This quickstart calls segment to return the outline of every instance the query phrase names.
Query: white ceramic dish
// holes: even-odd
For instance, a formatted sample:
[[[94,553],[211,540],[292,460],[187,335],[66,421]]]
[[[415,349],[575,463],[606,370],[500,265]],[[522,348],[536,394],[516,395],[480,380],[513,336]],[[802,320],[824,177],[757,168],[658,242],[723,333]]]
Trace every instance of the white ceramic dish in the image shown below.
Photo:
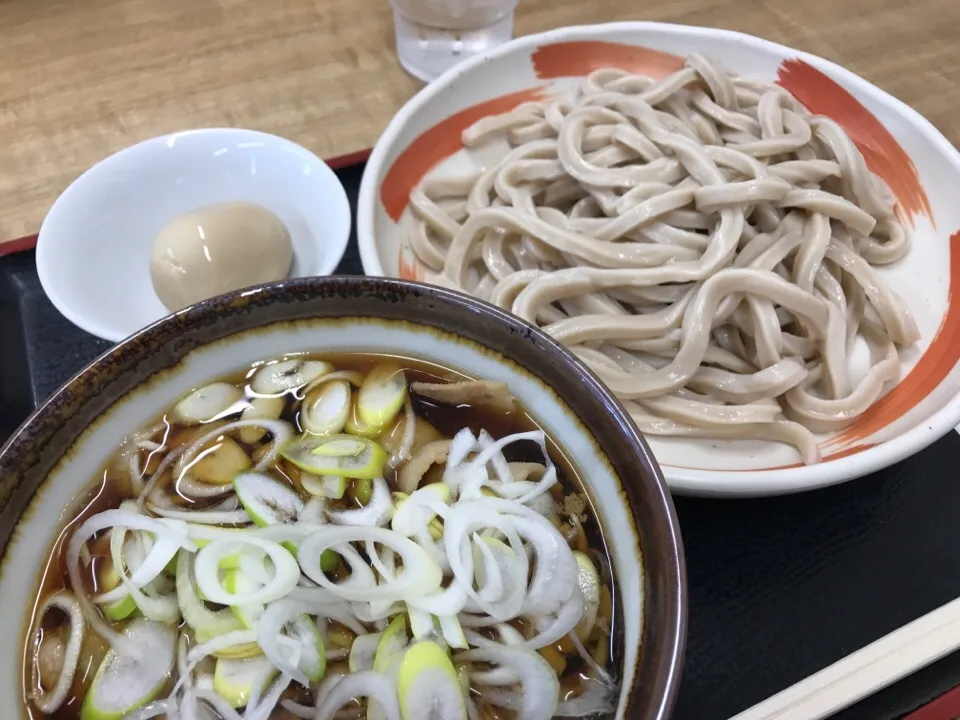
[[[648,449],[626,413],[582,365],[553,342],[515,318],[456,293],[406,283],[350,277],[293,280],[220,296],[168,317],[113,348],[71,380],[33,414],[0,450],[0,592],[6,611],[0,619],[0,640],[9,649],[0,656],[0,695],[6,702],[3,718],[23,720],[22,645],[32,623],[30,614],[42,568],[49,562],[55,538],[90,498],[91,486],[125,434],[148,425],[191,389],[279,354],[361,352],[410,356],[477,377],[508,382],[512,392],[566,453],[585,482],[607,541],[617,586],[623,652],[617,670],[622,685],[615,712],[607,716],[619,720],[667,720],[679,686],[685,636],[686,594],[682,544],[672,502]]]
[[[312,153],[291,141],[261,132],[238,129],[203,129],[170,134],[141,142],[106,158],[76,179],[55,202],[41,226],[37,247],[37,268],[42,287],[56,308],[78,327],[108,340],[118,341],[169,313],[153,291],[149,271],[150,251],[157,232],[174,216],[209,203],[244,201],[258,203],[277,215],[288,228],[295,250],[290,277],[327,275],[333,272],[345,251],[351,227],[351,213],[346,193],[333,171]]]
[[[432,279],[401,240],[399,221],[410,191],[427,171],[460,174],[485,162],[463,151],[459,133],[478,118],[503,112],[541,92],[561,90],[596,68],[618,66],[644,74],[663,75],[675,69],[683,56],[698,52],[719,60],[729,71],[760,80],[780,82],[817,113],[828,115],[844,126],[863,151],[872,170],[880,174],[894,190],[909,221],[913,247],[905,259],[880,271],[890,285],[906,300],[918,321],[922,340],[902,355],[901,381],[848,431],[821,439],[824,463],[798,467],[794,448],[758,441],[712,441],[650,437],[649,441],[674,491],[707,495],[756,495],[794,492],[841,482],[881,469],[924,448],[960,423],[960,301],[950,295],[960,276],[960,207],[954,190],[960,183],[960,154],[929,122],[899,101],[846,70],[826,60],[760,39],[729,31],[650,23],[617,23],[605,25],[566,28],[519,39],[458,66],[424,89],[399,112],[374,148],[365,172],[358,207],[358,237],[364,268],[367,274]]]

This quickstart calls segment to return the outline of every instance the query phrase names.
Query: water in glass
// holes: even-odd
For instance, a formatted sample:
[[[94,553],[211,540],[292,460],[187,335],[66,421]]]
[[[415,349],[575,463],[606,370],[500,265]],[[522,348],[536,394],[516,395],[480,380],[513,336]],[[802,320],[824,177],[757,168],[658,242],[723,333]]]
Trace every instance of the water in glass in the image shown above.
[[[391,0],[394,12],[397,52],[401,64],[409,73],[428,83],[462,60],[509,40],[513,29],[513,15],[517,0]]]

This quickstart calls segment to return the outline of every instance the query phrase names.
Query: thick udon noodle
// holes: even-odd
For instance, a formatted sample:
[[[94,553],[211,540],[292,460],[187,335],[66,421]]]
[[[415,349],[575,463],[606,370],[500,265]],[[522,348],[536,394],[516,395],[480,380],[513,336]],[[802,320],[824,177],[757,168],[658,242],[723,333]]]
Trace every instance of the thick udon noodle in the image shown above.
[[[916,342],[919,333],[907,306],[879,277],[874,267],[895,262],[907,252],[910,240],[894,213],[894,198],[884,182],[869,171],[859,150],[836,121],[811,114],[783,87],[732,76],[702,56],[692,55],[683,69],[659,81],[614,69],[595,70],[572,93],[481,120],[463,133],[467,148],[504,136],[512,147],[496,164],[466,178],[427,177],[412,195],[407,239],[419,260],[441,276],[437,280],[489,300],[535,324],[572,349],[623,400],[642,430],[652,435],[766,439],[794,444],[807,464],[820,458],[816,434],[841,429],[867,410],[899,375],[898,347]],[[856,342],[867,343],[872,367],[854,384],[848,360]]]

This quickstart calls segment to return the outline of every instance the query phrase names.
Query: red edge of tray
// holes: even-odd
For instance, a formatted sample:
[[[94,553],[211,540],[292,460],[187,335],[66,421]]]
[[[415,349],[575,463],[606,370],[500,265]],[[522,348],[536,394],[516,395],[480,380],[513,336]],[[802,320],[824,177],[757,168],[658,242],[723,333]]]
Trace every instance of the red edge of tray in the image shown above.
[[[954,720],[960,716],[960,686],[957,686],[905,716],[903,720]]]
[[[36,234],[31,235],[8,241],[0,241],[0,257],[11,254],[32,249],[36,246],[37,238]],[[369,157],[371,150],[367,149],[325,160],[328,166],[336,170],[366,161]]]

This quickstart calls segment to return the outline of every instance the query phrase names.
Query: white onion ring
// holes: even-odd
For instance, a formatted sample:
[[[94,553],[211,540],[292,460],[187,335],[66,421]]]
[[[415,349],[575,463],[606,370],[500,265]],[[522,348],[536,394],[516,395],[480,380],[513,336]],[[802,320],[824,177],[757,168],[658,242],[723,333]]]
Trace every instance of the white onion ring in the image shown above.
[[[552,619],[543,623],[542,629],[538,629],[538,634],[524,643],[528,648],[537,649],[554,644],[573,631],[583,615],[584,602],[580,589],[576,586],[570,597],[561,607],[556,616]]]
[[[202,688],[195,691],[196,697],[208,703],[221,716],[221,720],[244,720],[242,717],[230,704],[211,689]]]
[[[289,592],[286,597],[289,599],[298,601],[316,610],[335,604],[338,605],[344,602],[338,596],[326,589],[317,587],[305,587],[298,585]]]
[[[290,713],[305,720],[313,720],[316,714],[315,709],[295,702],[289,699],[283,699],[280,703],[281,706]]]
[[[486,511],[474,501],[466,501],[452,506],[445,521],[444,532],[444,547],[456,581],[473,601],[496,622],[509,620],[518,615],[523,607],[529,563],[521,541],[510,520],[495,512]],[[518,581],[511,596],[495,603],[486,602],[473,587],[475,574],[474,559],[468,535],[480,528],[495,528],[507,537],[517,559],[514,571]]]
[[[401,720],[401,716],[394,683],[382,673],[371,671],[363,671],[343,677],[333,676],[324,681],[317,693],[318,701],[314,720],[333,720],[336,713],[346,702],[356,697],[367,697],[379,704],[383,710],[382,720]]]
[[[481,588],[479,594],[484,601],[494,602],[502,598],[507,587],[505,574],[490,544],[484,541],[478,533],[474,533],[472,538],[475,555],[479,553],[481,562],[477,563],[475,558],[475,574],[478,586]]]
[[[496,448],[492,450],[487,462],[491,464],[498,479],[502,483],[506,484],[513,482],[513,476],[508,463],[503,453],[503,447],[511,441],[511,435],[502,440],[508,441]],[[498,442],[485,430],[481,430],[478,440],[478,444],[483,452],[487,450]]]
[[[114,526],[111,531],[110,546],[111,560],[120,582],[119,589],[132,597],[136,605],[147,618],[158,622],[175,623],[180,617],[176,595],[151,596],[143,592],[142,588],[157,579],[167,565],[178,552],[180,545],[176,540],[165,536],[160,536],[140,565],[135,570],[136,581],[127,575],[124,565],[123,552],[125,535],[128,529],[122,526]]]
[[[363,635],[368,633],[369,629],[365,627],[363,623],[366,622],[357,612],[355,616],[350,614],[345,603],[339,603],[341,604],[328,606],[319,611],[323,615],[329,620],[333,620],[343,625],[358,635]]]
[[[245,645],[256,642],[256,632],[252,630],[236,630],[219,635],[206,642],[196,645],[188,651],[187,658],[191,669],[204,658],[214,653],[233,647]],[[180,685],[189,675],[189,671],[186,676],[181,676]]]
[[[543,614],[556,612],[570,596],[576,586],[577,563],[566,541],[554,525],[537,512],[515,501],[508,501],[497,498],[482,498],[475,501],[479,506],[514,516],[511,521],[513,527],[520,535],[534,546],[537,556],[537,562],[523,606],[524,612]]]
[[[79,572],[79,561],[80,549],[92,535],[104,529],[118,525],[151,532],[158,538],[165,535],[175,539],[181,547],[191,551],[197,550],[195,544],[187,537],[185,524],[172,520],[160,520],[121,510],[108,510],[90,517],[73,533],[67,547],[66,560],[71,587],[75,589],[84,587]],[[81,591],[76,597],[86,619],[92,629],[112,646],[118,654],[140,657],[140,651],[123,636],[111,628],[102,618],[86,594]]]
[[[147,508],[156,515],[170,519],[176,519],[193,523],[215,525],[233,525],[248,524],[252,522],[246,510],[219,511],[181,510],[163,508],[151,502]]]
[[[574,697],[560,700],[554,713],[554,717],[582,717],[613,712],[616,707],[616,702],[613,696],[613,689],[595,680],[591,679],[588,684],[587,690]]]
[[[127,459],[131,485],[135,493],[140,493],[144,487],[143,470],[140,465],[139,458],[139,450],[146,449],[154,452],[163,448],[165,443],[156,443],[151,440],[157,433],[170,427],[164,421],[144,430],[132,433],[121,441],[120,459]],[[166,433],[163,439],[165,441]]]
[[[528,440],[543,443],[543,431],[534,431],[512,434],[494,442],[488,433],[484,438],[485,430],[476,443],[480,450],[475,457],[464,463],[458,468],[454,465],[454,470],[459,476],[460,493],[459,497],[466,500],[479,496],[481,487],[490,481],[484,469],[487,464],[492,462],[501,482],[508,482],[513,479],[502,453],[504,447],[515,442]],[[502,462],[502,467],[498,468],[497,455]],[[448,456],[448,469],[451,462]]]
[[[302,604],[286,600],[279,600],[268,605],[259,619],[256,631],[258,643],[269,661],[282,673],[288,676],[305,687],[310,687],[310,682],[305,673],[301,670],[296,662],[292,662],[280,652],[280,647],[277,641],[281,636],[284,626],[301,615],[309,613],[309,609]]]
[[[392,494],[388,485],[383,478],[375,478],[373,482],[372,494],[366,506],[360,508],[326,512],[329,518],[334,524],[353,526],[382,526],[389,522],[393,508]]]
[[[445,616],[458,615],[466,606],[467,594],[459,584],[453,583],[445,589],[417,598],[412,599],[407,601],[408,605],[436,616]]]
[[[461,466],[467,455],[477,447],[477,439],[469,428],[462,428],[454,437],[449,446],[446,465],[443,476],[442,481],[450,487],[454,494],[458,493],[462,479]]]
[[[229,528],[192,524],[188,525],[188,535],[191,540],[198,540],[239,539],[252,537],[279,543],[288,541],[298,543],[306,536],[317,530],[316,526],[303,525],[299,524],[279,524],[260,527]]]
[[[603,668],[600,665],[587,650],[583,643],[579,638],[576,632],[571,632],[568,636],[575,647],[580,657],[596,674],[598,681],[606,685],[611,686],[615,685],[613,679],[607,671]]]
[[[290,552],[278,543],[262,539],[244,532],[238,532],[235,537],[217,539],[211,542],[197,553],[195,561],[195,577],[198,587],[210,602],[226,605],[254,605],[265,604],[283,597],[296,587],[300,577],[299,567]],[[243,594],[227,592],[219,582],[219,562],[225,556],[241,548],[244,545],[251,545],[263,551],[273,561],[274,575],[270,582],[248,593]],[[317,561],[319,568],[319,555]]]
[[[167,468],[183,454],[184,448],[178,447],[167,453],[154,472],[149,481],[143,486],[137,499],[137,503],[142,506],[147,498],[153,493]]]
[[[411,457],[412,448],[415,440],[416,421],[416,417],[411,400],[408,397],[405,402],[404,409],[404,428],[401,442],[395,453],[388,459],[388,466],[391,468],[396,468]]]
[[[518,693],[497,693],[491,690],[484,693],[484,699],[496,705],[499,697],[513,696],[517,704],[507,704],[501,697],[502,706],[518,710],[519,717],[529,720],[549,720],[553,718],[559,699],[560,686],[556,674],[550,665],[537,653],[523,646],[504,646],[488,641],[480,648],[467,651],[456,657],[457,661],[474,662],[485,662],[511,668],[519,674],[522,690]]]
[[[287,688],[291,681],[291,677],[285,674],[281,674],[272,684],[268,692],[261,700],[255,697],[258,688],[255,686],[246,710],[242,720],[268,720],[279,701],[282,694]]]
[[[438,588],[442,580],[442,573],[439,567],[419,545],[393,531],[376,527],[328,526],[314,529],[313,533],[304,539],[299,546],[298,559],[304,574],[320,586],[333,592],[343,599],[355,601],[403,600],[425,595]],[[379,543],[392,549],[403,560],[404,570],[394,580],[374,587],[352,587],[345,583],[335,583],[328,579],[319,566],[323,550],[335,548],[343,543],[368,541]]]
[[[49,714],[55,712],[65,701],[70,691],[78,665],[80,653],[86,630],[83,611],[74,594],[68,591],[63,591],[48,598],[39,610],[33,637],[34,648],[39,652],[42,635],[41,629],[42,621],[47,611],[52,607],[58,608],[68,616],[70,623],[70,634],[65,648],[61,672],[53,689],[46,693],[40,683],[36,660],[34,661],[32,683],[34,687],[31,698],[42,713]]]
[[[371,603],[356,602],[352,604],[352,609],[357,619],[363,623],[372,624],[380,631],[386,626],[386,619],[393,615],[404,612],[404,606],[399,602],[393,602],[385,606],[376,606]]]
[[[234,492],[233,483],[215,484],[209,484],[195,479],[188,473],[182,473],[174,482],[175,492],[181,496],[193,500],[207,500],[225,496]]]
[[[218,427],[206,433],[189,445],[176,460],[180,470],[177,474],[176,483],[182,478],[195,457],[209,441],[217,437],[245,427],[257,427],[267,429],[274,437],[271,448],[255,467],[259,471],[271,465],[279,452],[279,448],[292,437],[293,431],[289,423],[280,420],[262,419],[251,419],[234,421]],[[159,477],[160,473],[159,468],[140,495],[139,503],[153,490]],[[228,484],[227,491],[232,489]]]

